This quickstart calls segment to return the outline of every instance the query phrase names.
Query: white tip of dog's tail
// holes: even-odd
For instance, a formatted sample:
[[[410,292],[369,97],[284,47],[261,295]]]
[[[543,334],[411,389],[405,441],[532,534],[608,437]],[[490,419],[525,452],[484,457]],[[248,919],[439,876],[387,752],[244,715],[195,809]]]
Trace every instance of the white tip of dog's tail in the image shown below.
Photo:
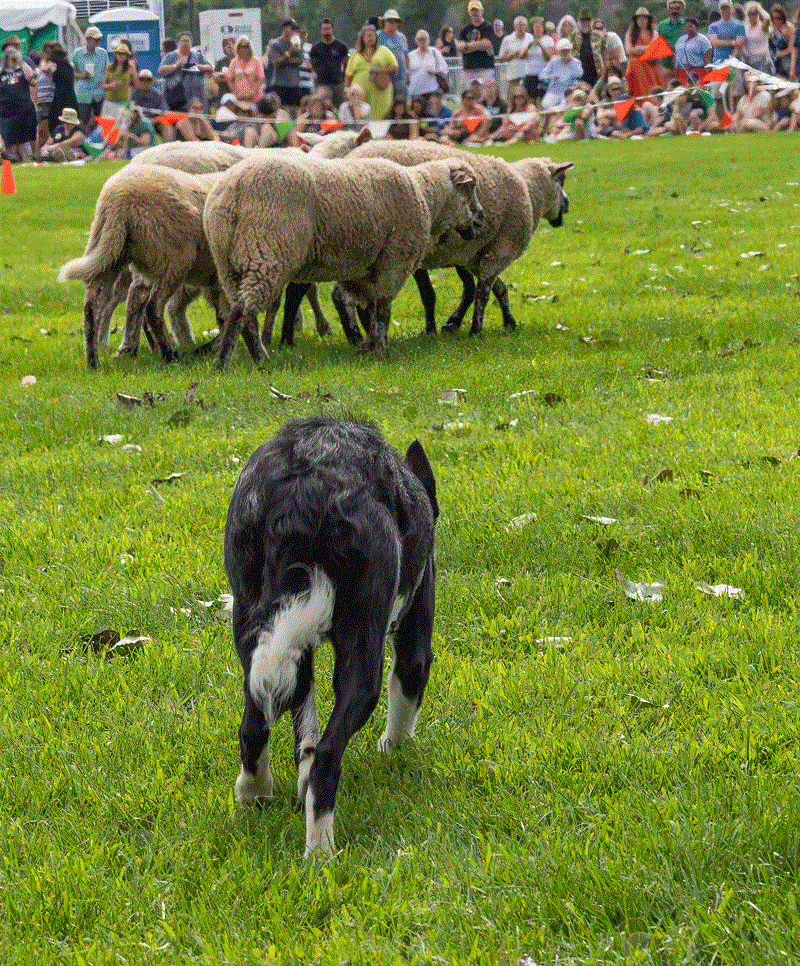
[[[274,720],[277,711],[294,693],[298,663],[305,652],[318,646],[322,635],[330,629],[335,599],[335,590],[331,581],[320,567],[314,566],[309,570],[310,582],[306,590],[289,599],[275,615],[270,626],[260,632],[257,645],[252,655],[249,676],[250,693],[269,721]]]

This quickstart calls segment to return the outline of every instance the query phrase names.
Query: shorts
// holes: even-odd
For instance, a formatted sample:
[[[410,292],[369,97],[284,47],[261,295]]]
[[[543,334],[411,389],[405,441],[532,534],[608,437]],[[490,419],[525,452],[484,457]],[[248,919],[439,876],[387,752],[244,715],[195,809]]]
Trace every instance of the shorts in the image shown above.
[[[36,117],[37,125],[45,122],[49,122],[51,106],[52,102],[38,102],[36,106]]]
[[[272,85],[269,89],[270,92],[274,92],[279,98],[282,105],[297,106],[300,104],[301,96],[301,89],[298,87],[286,87]]]

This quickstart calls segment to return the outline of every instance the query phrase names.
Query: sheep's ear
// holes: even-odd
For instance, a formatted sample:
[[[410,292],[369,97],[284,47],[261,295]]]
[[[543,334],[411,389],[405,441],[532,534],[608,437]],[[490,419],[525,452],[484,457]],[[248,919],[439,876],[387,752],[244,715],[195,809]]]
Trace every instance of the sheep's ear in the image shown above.
[[[355,144],[357,146],[371,140],[372,138],[371,132],[369,128],[365,126],[359,133],[356,139]]]
[[[552,177],[563,185],[564,183],[565,175],[568,170],[574,167],[574,162],[567,162],[555,164],[551,161],[548,165],[548,169]]]
[[[469,195],[473,191],[476,183],[475,178],[472,174],[462,168],[452,168],[450,172],[451,181],[462,194]]]

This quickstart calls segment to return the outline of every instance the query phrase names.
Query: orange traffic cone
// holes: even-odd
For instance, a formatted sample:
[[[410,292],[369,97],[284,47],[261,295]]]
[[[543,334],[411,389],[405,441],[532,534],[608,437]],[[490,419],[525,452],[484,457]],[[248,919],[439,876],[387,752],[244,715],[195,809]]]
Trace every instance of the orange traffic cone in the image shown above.
[[[10,160],[4,159],[2,162],[2,178],[0,186],[0,193],[5,194],[12,194],[16,193],[16,189],[13,177]]]

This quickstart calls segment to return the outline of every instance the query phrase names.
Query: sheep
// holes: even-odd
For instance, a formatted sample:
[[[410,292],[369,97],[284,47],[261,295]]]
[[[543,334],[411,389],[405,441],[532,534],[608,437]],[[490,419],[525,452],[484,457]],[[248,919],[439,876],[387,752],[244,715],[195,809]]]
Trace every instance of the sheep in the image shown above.
[[[146,311],[156,343],[167,361],[176,358],[175,348],[163,325],[163,313],[166,302],[183,285],[209,289],[211,302],[222,309],[214,264],[203,229],[202,214],[207,193],[220,173],[196,176],[174,169],[130,164],[112,176],[103,187],[96,205],[95,215],[84,255],[63,265],[58,280],[82,279],[86,285],[84,308],[84,345],[87,363],[92,369],[98,366],[99,319],[105,310],[121,270],[129,263],[152,283],[152,290],[144,284],[133,286],[135,299],[147,294]],[[138,344],[138,322],[142,313],[129,307],[129,318],[135,320],[130,333],[127,327],[122,349],[133,352]]]
[[[222,335],[216,366],[225,368],[240,330],[255,361],[266,355],[256,327],[256,312],[266,308],[267,319],[273,318],[283,289],[289,282],[338,281],[359,303],[368,305],[374,323],[368,345],[386,353],[391,302],[410,272],[418,268],[433,235],[455,228],[471,236],[482,224],[483,213],[475,195],[475,175],[465,160],[450,158],[408,169],[386,160],[363,159],[334,161],[257,158],[243,162],[221,175],[205,202],[204,225],[222,288],[233,308]],[[287,292],[282,339],[292,344],[291,309]]]
[[[426,330],[435,332],[435,296],[427,271],[432,268],[455,267],[465,286],[461,303],[442,328],[451,332],[459,327],[474,295],[474,311],[471,335],[482,331],[484,314],[490,291],[494,292],[502,311],[504,327],[513,329],[516,325],[508,304],[508,286],[499,274],[525,251],[541,216],[558,227],[569,205],[563,186],[565,172],[574,166],[572,162],[555,164],[548,159],[526,159],[510,164],[493,156],[469,154],[470,162],[476,172],[478,194],[486,216],[483,228],[474,240],[461,240],[449,234],[430,250],[415,277],[426,310]],[[414,165],[437,158],[463,156],[461,149],[423,141],[377,141],[355,148],[348,158],[386,157],[405,165]],[[334,302],[342,314],[341,297],[334,292]],[[354,323],[342,316],[343,326],[352,330]],[[478,279],[477,290],[472,275]]]
[[[185,142],[173,141],[150,147],[130,160],[130,166],[149,165],[171,168],[191,174],[203,174],[225,170],[250,154],[249,149],[222,142]]]

